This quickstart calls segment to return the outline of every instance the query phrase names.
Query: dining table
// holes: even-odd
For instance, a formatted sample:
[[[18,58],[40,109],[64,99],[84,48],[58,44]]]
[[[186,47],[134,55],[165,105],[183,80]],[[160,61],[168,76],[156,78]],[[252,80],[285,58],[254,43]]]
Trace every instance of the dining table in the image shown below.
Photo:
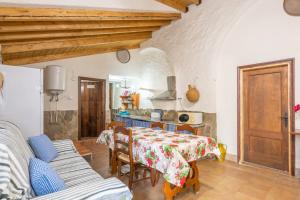
[[[184,189],[194,188],[193,189],[195,193],[200,189],[199,172],[196,164],[198,160],[205,159],[212,159],[220,154],[216,140],[210,137],[186,134],[181,134],[174,132],[164,130],[141,127],[129,127],[132,131],[133,143],[133,155],[136,161],[162,174],[164,179],[163,189],[166,200],[172,199],[180,192]],[[114,147],[113,130],[104,130],[99,136],[96,143],[106,144],[113,151]],[[128,136],[119,134],[117,139],[121,140],[128,141]],[[116,165],[111,167],[116,169]]]

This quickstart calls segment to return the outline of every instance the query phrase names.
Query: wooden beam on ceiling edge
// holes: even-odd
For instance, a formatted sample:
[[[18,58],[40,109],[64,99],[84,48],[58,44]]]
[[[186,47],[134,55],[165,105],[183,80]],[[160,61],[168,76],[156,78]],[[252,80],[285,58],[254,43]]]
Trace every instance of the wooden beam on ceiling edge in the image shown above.
[[[7,57],[4,54],[3,59],[4,57],[3,62],[4,64],[13,65],[24,65],[28,64],[44,62],[48,61],[78,57],[92,55],[105,53],[114,52],[120,49],[125,49],[123,48],[129,49],[133,49],[140,48],[140,43],[144,41],[140,41],[135,44],[131,44],[127,45],[123,44],[124,45],[113,45],[110,47],[104,47],[102,46],[94,48],[87,49],[73,50],[66,50],[62,53],[58,51],[57,53],[53,53],[51,52],[44,54],[37,53],[39,54],[35,56],[27,56],[15,58],[11,58]]]
[[[66,21],[64,20],[73,21],[77,21],[86,20],[84,21],[93,20],[129,20],[175,20],[181,17],[180,13],[170,12],[157,12],[139,11],[117,10],[111,10],[89,9],[77,9],[55,8],[32,8],[10,7],[0,7],[0,21],[60,21],[58,20]]]
[[[181,0],[183,1],[190,5],[193,4],[197,5],[201,4],[201,0]]]
[[[178,0],[155,0],[157,1],[168,6],[180,11],[185,13],[189,10],[188,9],[187,5],[182,2],[181,2]]]
[[[182,14],[173,12],[160,12],[108,10],[76,9],[54,8],[38,8],[0,7],[0,44],[2,48],[0,53],[4,64],[21,65],[39,62],[103,53],[115,51],[121,48],[138,48],[142,42],[151,38],[153,32],[163,26],[170,24],[172,20],[180,19]]]
[[[122,28],[145,27],[154,27],[167,25],[171,22],[166,20],[161,20],[145,21],[139,20],[141,21],[83,21],[74,22],[64,21],[58,21],[54,22],[50,21],[40,22],[0,22],[0,33],[9,32],[23,32],[32,31],[30,32],[37,31],[47,31],[70,30],[92,30],[96,29],[117,28]]]
[[[87,30],[89,29],[75,30],[51,31],[44,31],[22,32],[10,32],[0,33],[0,43],[6,44],[4,43],[21,42],[27,41],[29,42],[41,40],[62,39],[70,39],[74,37],[94,36],[105,35],[110,34],[108,35],[123,33],[132,33],[156,31],[161,27],[159,26],[155,26],[151,27],[140,27],[118,28],[96,29]]]
[[[9,44],[2,44],[2,54],[7,54],[11,53],[24,52],[36,51],[48,49],[70,48],[75,47],[79,47],[90,46],[109,43],[119,41],[123,41],[141,39],[147,39],[151,38],[152,34],[151,32],[143,32],[139,33],[129,33],[123,34],[105,35],[94,37],[79,38],[71,39],[57,40],[53,40],[47,41],[49,40],[27,43],[29,42],[22,42]]]

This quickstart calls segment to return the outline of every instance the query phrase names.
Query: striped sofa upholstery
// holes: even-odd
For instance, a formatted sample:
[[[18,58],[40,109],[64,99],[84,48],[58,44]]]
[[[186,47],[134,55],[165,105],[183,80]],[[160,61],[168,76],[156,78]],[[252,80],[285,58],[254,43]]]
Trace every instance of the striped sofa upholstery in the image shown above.
[[[58,152],[59,156],[50,162],[51,167],[56,170],[60,177],[64,180],[67,187],[65,190],[39,197],[35,197],[34,193],[30,185],[30,181],[28,167],[30,158],[34,156],[30,147],[25,140],[19,129],[14,125],[8,122],[0,121],[0,199],[19,199],[48,200],[57,200],[61,199],[66,200],[92,199],[111,200],[128,200],[132,199],[132,195],[126,185],[116,178],[103,179],[99,174],[95,172],[85,160],[77,153],[76,149],[71,140],[64,140],[54,141],[54,145]]]

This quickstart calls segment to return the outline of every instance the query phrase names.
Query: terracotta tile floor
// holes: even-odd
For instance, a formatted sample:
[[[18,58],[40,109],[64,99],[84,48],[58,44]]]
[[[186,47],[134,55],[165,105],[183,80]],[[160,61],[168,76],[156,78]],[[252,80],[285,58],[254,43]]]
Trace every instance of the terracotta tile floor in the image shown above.
[[[300,179],[276,173],[270,170],[253,168],[244,166],[239,166],[235,163],[231,162],[220,163],[210,160],[199,161],[198,165],[200,173],[200,178],[201,186],[200,191],[195,194],[191,191],[182,193],[175,198],[175,200],[300,200]],[[91,164],[92,164],[93,168],[105,178],[107,178],[111,176],[108,164],[108,148],[104,145],[95,144],[95,140],[87,140],[82,143],[92,150],[94,158]],[[148,180],[135,184],[133,190],[134,200],[163,200],[164,198],[162,188],[163,179],[161,178],[158,184],[153,188]],[[125,177],[121,179],[126,183],[129,180]]]

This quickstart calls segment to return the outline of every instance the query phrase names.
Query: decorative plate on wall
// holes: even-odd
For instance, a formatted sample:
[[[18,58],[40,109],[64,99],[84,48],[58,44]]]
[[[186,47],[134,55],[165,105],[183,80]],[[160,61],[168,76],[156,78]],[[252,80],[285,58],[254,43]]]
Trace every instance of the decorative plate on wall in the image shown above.
[[[122,50],[118,50],[116,53],[117,58],[119,62],[124,63],[128,63],[130,60],[130,52],[126,49],[120,49]]]

